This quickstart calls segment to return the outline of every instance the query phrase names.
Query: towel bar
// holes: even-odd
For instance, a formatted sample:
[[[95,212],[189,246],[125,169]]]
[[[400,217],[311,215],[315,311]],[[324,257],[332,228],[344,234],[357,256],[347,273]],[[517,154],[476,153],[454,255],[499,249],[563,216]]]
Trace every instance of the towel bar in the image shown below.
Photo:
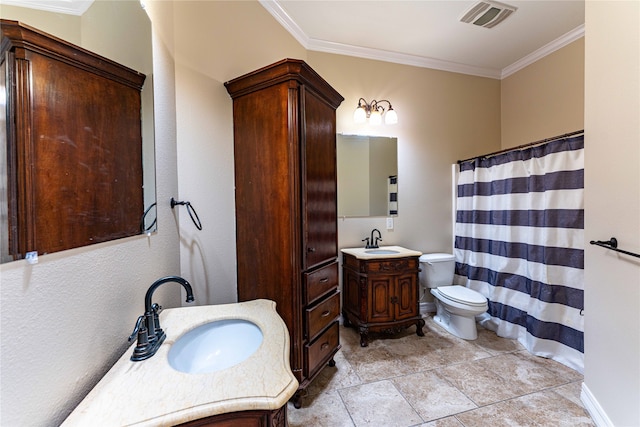
[[[628,251],[622,250],[617,248],[618,243],[616,238],[612,237],[609,241],[590,241],[590,244],[599,246],[619,252],[628,255],[635,257],[640,258],[640,254],[635,253]]]

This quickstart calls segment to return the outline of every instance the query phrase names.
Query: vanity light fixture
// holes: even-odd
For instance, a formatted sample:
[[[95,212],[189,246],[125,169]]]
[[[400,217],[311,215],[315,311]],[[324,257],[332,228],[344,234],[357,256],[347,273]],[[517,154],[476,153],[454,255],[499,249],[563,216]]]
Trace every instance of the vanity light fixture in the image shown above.
[[[388,100],[382,100],[378,101],[374,99],[370,103],[361,97],[358,102],[358,105],[354,113],[354,122],[359,124],[364,123],[369,119],[369,123],[373,125],[377,125],[381,124],[383,115],[385,124],[396,124],[398,120],[397,114]],[[387,103],[389,108],[385,109],[380,103]]]

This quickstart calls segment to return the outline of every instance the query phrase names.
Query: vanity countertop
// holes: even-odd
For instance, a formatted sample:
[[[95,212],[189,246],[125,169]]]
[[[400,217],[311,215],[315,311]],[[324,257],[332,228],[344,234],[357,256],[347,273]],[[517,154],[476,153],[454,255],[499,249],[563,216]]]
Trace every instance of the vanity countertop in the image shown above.
[[[152,358],[138,362],[129,361],[134,345],[124,354],[64,422],[62,426],[112,425],[117,426],[169,426],[224,413],[251,410],[275,410],[285,405],[298,388],[298,382],[290,370],[289,357],[290,344],[288,331],[284,322],[276,312],[274,302],[265,299],[231,304],[186,307],[163,310],[160,314],[161,326],[166,334],[166,339]],[[209,322],[224,319],[245,319],[258,325],[262,331],[264,338],[259,349],[245,361],[221,371],[203,374],[190,374],[177,371],[169,366],[167,357],[169,349],[176,339],[189,330]]]
[[[341,252],[352,255],[359,259],[367,260],[374,259],[378,259],[399,258],[411,256],[421,256],[422,252],[409,249],[399,246],[381,246],[378,248],[365,248],[361,247],[357,248],[345,248],[341,249]]]

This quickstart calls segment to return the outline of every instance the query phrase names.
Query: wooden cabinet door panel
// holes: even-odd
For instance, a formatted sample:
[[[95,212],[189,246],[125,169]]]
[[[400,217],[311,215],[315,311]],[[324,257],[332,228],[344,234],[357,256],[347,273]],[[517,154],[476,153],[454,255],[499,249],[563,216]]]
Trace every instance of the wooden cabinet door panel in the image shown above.
[[[397,277],[395,297],[396,295],[395,314],[395,319],[400,320],[411,317],[416,316],[417,298],[417,289],[415,275],[406,275]]]
[[[392,294],[394,288],[392,277],[370,278],[369,293],[370,302],[369,307],[370,311],[367,321],[374,322],[394,321],[394,312],[393,310],[394,304],[391,304]]]
[[[303,207],[305,234],[304,232],[305,269],[309,268],[335,258],[337,254],[337,218],[336,147],[335,110],[312,92],[303,88],[300,95],[304,97],[303,108],[303,132],[304,153],[303,176]]]

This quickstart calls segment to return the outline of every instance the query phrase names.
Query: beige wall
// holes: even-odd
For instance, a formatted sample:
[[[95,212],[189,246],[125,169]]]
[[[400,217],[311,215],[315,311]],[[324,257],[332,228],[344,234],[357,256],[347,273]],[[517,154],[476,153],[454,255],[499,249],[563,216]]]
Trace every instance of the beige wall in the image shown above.
[[[584,38],[580,38],[559,50],[543,58],[501,81],[501,110],[502,148],[508,148],[583,129],[584,125]]]
[[[80,401],[129,346],[127,339],[138,316],[144,312],[144,295],[150,284],[159,277],[180,272],[177,224],[167,203],[158,207],[158,232],[149,237],[134,237],[41,256],[38,264],[29,267],[24,260],[0,265],[0,343],[1,370],[0,426],[57,426]],[[177,192],[173,65],[165,46],[155,40],[154,55],[156,116],[157,192],[159,200],[167,200]],[[168,288],[157,291],[157,301],[165,307],[180,305],[178,288]],[[2,5],[2,18],[9,17]],[[37,27],[40,22],[24,21]]]
[[[7,5],[0,5],[0,18],[19,21],[75,44],[81,44],[81,36],[82,30],[80,17],[73,15],[59,13],[55,13]]]
[[[384,217],[339,219],[339,247],[361,246],[363,238],[368,236],[373,228],[381,229],[384,244],[398,244],[426,252],[452,251],[451,190],[451,164],[460,159],[500,149],[500,82],[497,80],[325,53],[308,52],[308,63],[344,96],[345,100],[337,111],[337,129],[338,133],[392,136],[398,137],[398,199],[399,213],[394,222],[394,231],[387,231]],[[353,122],[353,113],[360,97],[390,100],[399,117],[399,124],[374,127],[366,124],[358,125]]]
[[[605,426],[640,426],[640,260],[587,244],[588,240],[606,240],[613,236],[617,238],[621,249],[640,252],[640,1],[586,1],[585,89],[585,212],[586,216],[585,237],[585,383],[583,396],[596,402],[605,415],[598,425]]]

